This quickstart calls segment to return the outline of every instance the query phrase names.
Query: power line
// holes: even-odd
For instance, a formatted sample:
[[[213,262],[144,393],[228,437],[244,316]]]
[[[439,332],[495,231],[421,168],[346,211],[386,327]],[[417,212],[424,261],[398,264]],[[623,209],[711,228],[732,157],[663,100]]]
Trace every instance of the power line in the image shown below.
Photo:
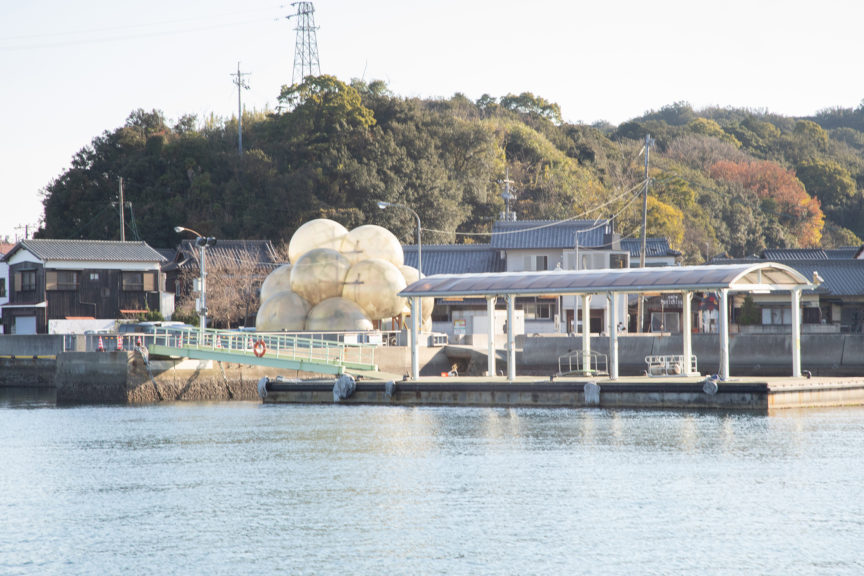
[[[644,184],[641,182],[604,203],[594,207],[580,214],[564,219],[554,221],[531,227],[515,230],[499,232],[461,232],[447,231],[424,228],[424,232],[434,232],[468,237],[475,236],[495,236],[517,234],[547,228],[571,221],[584,219],[588,215],[601,209],[642,188]],[[610,220],[621,214],[631,204],[636,200],[640,198],[640,194],[631,197],[622,209],[615,214]],[[595,218],[595,222],[600,221]]]
[[[205,25],[179,27],[168,30],[156,30],[146,31],[150,28],[188,22],[200,22],[200,18],[157,22],[135,25],[108,27],[96,29],[59,32],[48,34],[40,34],[0,37],[0,51],[13,51],[60,47],[76,45],[98,44],[108,42],[119,42],[144,38],[166,36],[218,29],[236,27],[253,23],[262,23],[266,19],[260,18],[241,20],[232,19],[228,21]],[[142,30],[136,33],[128,33],[136,30]]]

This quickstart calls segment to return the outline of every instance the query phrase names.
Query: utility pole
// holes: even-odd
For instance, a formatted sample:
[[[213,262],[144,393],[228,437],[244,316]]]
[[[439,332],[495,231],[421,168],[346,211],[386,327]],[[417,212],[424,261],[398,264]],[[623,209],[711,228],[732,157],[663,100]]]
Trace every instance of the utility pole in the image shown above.
[[[243,79],[243,75],[248,77],[249,73],[241,73],[240,68],[240,62],[238,61],[236,74],[230,74],[234,77],[233,82],[238,88],[238,152],[241,157],[243,153],[242,138],[242,90],[244,89],[248,90],[250,85]]]
[[[29,224],[26,224],[22,226],[20,225],[15,227],[15,230],[24,230],[24,240],[30,239],[29,238]],[[18,237],[16,233],[16,242],[18,241]]]
[[[297,7],[297,13],[286,16],[286,19],[296,18],[298,22],[296,28],[295,53],[292,77],[292,86],[302,82],[306,76],[320,75],[320,66],[318,54],[316,31],[318,29],[315,25],[314,16],[314,7],[312,2],[306,1],[302,2],[294,2],[290,5]]]
[[[121,242],[125,242],[125,216],[124,199],[123,182],[123,178],[119,176],[119,197],[120,219],[120,238]]]
[[[649,160],[650,148],[654,145],[655,141],[648,133],[645,137],[645,143],[643,148],[644,154],[644,171],[645,169],[644,181],[641,241],[640,264],[640,268],[644,268],[646,264],[647,240],[646,232],[647,224],[647,201],[649,190]],[[638,320],[637,333],[643,332],[644,304],[644,296],[640,294],[638,300],[638,309],[637,316]]]
[[[510,204],[511,200],[515,200],[515,196],[511,191],[511,187],[510,185],[514,183],[509,177],[509,167],[506,167],[505,172],[505,179],[496,181],[500,184],[503,184],[504,188],[504,192],[502,193],[502,197],[505,201],[505,211],[501,216],[501,221],[516,221],[516,215],[515,211],[511,211],[511,206]]]

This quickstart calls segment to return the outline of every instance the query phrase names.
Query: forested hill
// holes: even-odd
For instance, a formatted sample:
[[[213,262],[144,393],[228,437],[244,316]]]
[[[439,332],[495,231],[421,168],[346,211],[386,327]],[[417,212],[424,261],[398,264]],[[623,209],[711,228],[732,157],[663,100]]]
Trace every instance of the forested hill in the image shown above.
[[[752,110],[722,109],[693,110],[688,104],[676,103],[618,126],[563,123],[558,105],[528,93],[471,100],[458,94],[446,100],[406,99],[390,92],[383,82],[345,84],[332,76],[320,76],[281,91],[278,112],[243,115],[243,157],[237,153],[237,120],[181,118],[172,127],[159,112],[134,111],[124,126],[103,133],[74,157],[71,167],[44,190],[45,219],[40,238],[119,239],[118,178],[124,179],[128,239],[137,237],[157,247],[173,246],[178,240],[172,229],[179,224],[219,238],[285,240],[306,220],[326,216],[351,228],[364,223],[382,224],[410,243],[415,224],[411,215],[402,209],[378,210],[377,200],[404,203],[420,214],[426,243],[489,242],[488,230],[504,208],[501,181],[509,176],[519,219],[615,218],[621,235],[638,236],[645,165],[642,153],[647,133],[655,139],[649,157],[648,235],[665,237],[693,263],[721,253],[740,257],[766,248],[859,245],[864,234],[864,108],[827,110],[809,118],[790,118]]]

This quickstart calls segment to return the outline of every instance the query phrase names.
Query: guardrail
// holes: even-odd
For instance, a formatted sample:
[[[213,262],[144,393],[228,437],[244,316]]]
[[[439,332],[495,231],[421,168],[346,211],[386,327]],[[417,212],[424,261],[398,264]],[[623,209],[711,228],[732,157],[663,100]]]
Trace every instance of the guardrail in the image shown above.
[[[679,375],[683,374],[684,360],[684,355],[649,355],[645,357],[645,361],[648,366],[646,371],[649,376],[672,375]],[[698,372],[696,355],[690,355],[690,373],[694,374]]]
[[[290,360],[306,360],[329,364],[358,365],[374,365],[374,352],[377,344],[353,343],[345,343],[338,334],[325,334],[268,333],[228,331],[208,329],[203,334],[203,338],[198,330],[182,330],[158,329],[154,333],[145,335],[145,343],[180,350],[199,350],[219,353]]]
[[[558,358],[558,376],[571,375],[589,375],[608,374],[608,355],[597,352],[590,352],[586,361],[584,352],[578,351],[563,355]]]

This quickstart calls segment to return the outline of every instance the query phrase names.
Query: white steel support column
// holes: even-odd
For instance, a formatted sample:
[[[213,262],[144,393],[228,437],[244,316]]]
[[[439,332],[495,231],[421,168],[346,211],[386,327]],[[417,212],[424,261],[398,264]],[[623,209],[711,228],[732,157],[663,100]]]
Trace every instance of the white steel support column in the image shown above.
[[[590,344],[590,307],[591,295],[585,294],[582,297],[582,344],[583,366],[583,370],[589,371],[591,367],[590,360],[591,347]]]
[[[719,313],[720,327],[720,364],[719,375],[721,380],[727,380],[729,377],[729,317],[728,294],[728,289],[722,289],[720,292],[720,308]]]
[[[416,381],[419,377],[419,353],[418,330],[418,317],[420,313],[420,300],[418,297],[410,298],[411,316],[411,378]]]
[[[488,324],[488,342],[487,353],[488,357],[487,366],[487,372],[490,377],[497,375],[496,366],[496,357],[495,353],[496,349],[495,344],[495,307],[496,297],[487,297],[487,313],[489,321]]]
[[[618,323],[617,314],[618,300],[617,295],[610,292],[607,296],[608,307],[610,312],[609,317],[610,330],[609,331],[610,337],[609,348],[610,354],[609,363],[609,372],[611,380],[618,380],[618,332],[617,327]]]
[[[506,346],[507,362],[507,375],[508,381],[512,382],[515,378],[516,371],[515,368],[515,348],[513,335],[514,305],[514,295],[506,295],[507,315],[507,342]]]
[[[801,290],[796,288],[791,291],[792,334],[792,376],[796,378],[801,377],[801,339],[800,302]]]
[[[691,310],[692,298],[692,292],[686,291],[682,293],[682,302],[683,306],[682,315],[682,348],[683,360],[682,375],[687,376],[691,375],[692,365],[691,361],[692,351],[692,314]]]

